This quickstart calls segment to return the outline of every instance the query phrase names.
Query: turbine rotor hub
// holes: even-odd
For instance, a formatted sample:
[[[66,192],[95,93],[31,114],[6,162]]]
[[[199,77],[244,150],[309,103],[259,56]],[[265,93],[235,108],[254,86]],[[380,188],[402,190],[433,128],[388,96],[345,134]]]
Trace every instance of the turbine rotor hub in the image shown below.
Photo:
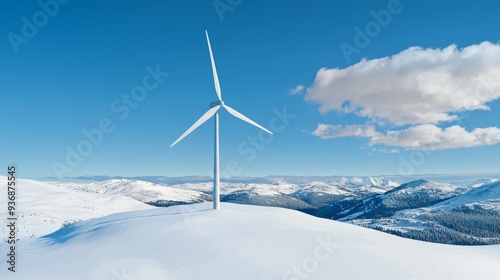
[[[225,104],[224,103],[223,101],[216,100],[218,101],[214,101],[210,103],[209,108],[211,108],[221,105],[221,106]]]

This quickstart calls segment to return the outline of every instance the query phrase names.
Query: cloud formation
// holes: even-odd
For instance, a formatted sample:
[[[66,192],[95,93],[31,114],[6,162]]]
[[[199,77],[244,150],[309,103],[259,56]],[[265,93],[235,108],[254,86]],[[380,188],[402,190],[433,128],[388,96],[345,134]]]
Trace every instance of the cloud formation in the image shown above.
[[[378,59],[365,60],[344,69],[320,69],[313,84],[306,91],[305,100],[318,103],[320,112],[334,111],[353,114],[368,119],[369,123],[365,125],[337,125],[319,124],[312,134],[323,139],[342,137],[362,137],[369,138],[368,146],[385,145],[384,151],[398,151],[386,147],[395,147],[410,150],[436,150],[493,145],[500,142],[500,127],[476,128],[469,131],[458,125],[454,125],[444,128],[437,126],[443,123],[457,120],[459,112],[478,110],[490,110],[488,103],[500,98],[500,44],[484,43],[459,49],[454,45],[441,49],[425,49],[418,47],[412,47],[392,56]],[[404,126],[408,128],[400,130],[381,131],[388,124],[394,126]],[[380,127],[378,132],[374,125]]]
[[[305,97],[307,101],[318,103],[320,112],[335,111],[355,114],[373,121],[398,125],[436,124],[455,120],[458,112],[474,110],[489,110],[487,103],[500,98],[500,45],[486,42],[460,49],[454,45],[441,49],[425,49],[418,47],[412,47],[392,56],[378,59],[365,60],[344,69],[331,69],[323,68],[318,71],[314,82],[307,90]]]
[[[297,85],[295,88],[291,89],[289,89],[289,92],[291,95],[302,94],[305,88],[304,85]]]
[[[411,127],[407,129],[399,131],[389,131],[384,135],[379,135],[372,137],[369,142],[369,146],[380,144],[391,146],[401,147],[410,150],[437,150],[481,146],[488,145],[492,145],[500,142],[500,129],[496,127],[480,128],[476,128],[469,132],[462,127],[456,125],[448,127],[444,129],[432,124],[426,124]]]
[[[444,129],[432,124],[426,124],[413,126],[403,130],[399,130],[389,131],[385,134],[378,132],[374,126],[370,125],[337,125],[319,124],[312,134],[323,139],[327,139],[343,137],[356,137],[369,138],[368,146],[380,145],[403,148],[407,150],[437,150],[472,147],[488,145],[493,145],[500,142],[500,128],[495,127],[481,128],[476,128],[469,132],[457,125],[451,126]],[[397,149],[373,149],[376,151],[398,153]]]
[[[322,139],[326,139],[333,138],[354,136],[357,137],[372,137],[380,135],[375,129],[375,127],[371,125],[346,125],[348,126],[335,125],[319,124],[317,128],[312,132],[312,134],[321,138]]]

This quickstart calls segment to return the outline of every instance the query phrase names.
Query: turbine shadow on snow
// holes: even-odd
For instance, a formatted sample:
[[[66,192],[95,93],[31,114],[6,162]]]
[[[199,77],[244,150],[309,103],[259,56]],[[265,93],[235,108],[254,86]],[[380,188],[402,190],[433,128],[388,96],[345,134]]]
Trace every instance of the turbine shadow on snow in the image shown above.
[[[48,242],[46,243],[54,244],[58,244],[64,243],[76,235],[75,230],[79,228],[80,226],[76,224],[71,224],[64,227],[50,234],[40,237],[41,240],[45,240]]]
[[[160,214],[135,216],[124,218],[105,221],[89,225],[90,226],[84,225],[89,221],[84,221],[71,224],[67,225],[56,231],[50,234],[40,237],[40,239],[52,245],[57,244],[61,244],[66,242],[81,233],[97,232],[105,227],[110,224],[114,224],[114,223],[132,220],[149,218],[162,216],[181,215],[190,214],[200,212],[210,211],[212,209],[194,209],[190,211],[185,211],[185,210]],[[120,215],[121,213],[113,214],[107,217],[111,217],[116,215]],[[167,208],[170,210],[172,208]]]

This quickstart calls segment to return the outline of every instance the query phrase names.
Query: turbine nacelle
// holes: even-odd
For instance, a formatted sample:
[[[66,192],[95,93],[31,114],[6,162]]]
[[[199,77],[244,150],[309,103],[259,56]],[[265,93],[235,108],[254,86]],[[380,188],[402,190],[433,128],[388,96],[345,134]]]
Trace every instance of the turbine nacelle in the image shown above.
[[[224,102],[219,100],[215,101],[214,101],[209,104],[209,109],[214,108],[212,107],[220,106],[224,107]]]

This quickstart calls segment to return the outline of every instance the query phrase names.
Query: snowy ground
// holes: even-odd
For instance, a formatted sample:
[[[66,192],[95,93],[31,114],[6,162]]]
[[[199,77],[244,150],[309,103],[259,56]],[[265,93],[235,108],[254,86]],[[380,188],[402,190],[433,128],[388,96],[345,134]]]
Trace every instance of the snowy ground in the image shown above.
[[[220,211],[210,211],[211,203],[196,204],[121,213],[76,223],[44,237],[35,240],[25,239],[19,244],[18,273],[8,272],[4,263],[0,272],[0,279],[107,279],[142,279],[290,279],[426,279],[497,279],[500,274],[500,246],[456,246],[428,243],[406,239],[349,224],[314,217],[292,210],[223,203]],[[1,251],[6,252],[6,244],[2,242]]]
[[[121,195],[110,195],[84,192],[56,186],[41,182],[31,180],[17,179],[17,209],[19,230],[17,237],[21,239],[38,237],[52,232],[59,229],[65,224],[107,215],[120,212],[154,208],[145,204]],[[4,240],[7,236],[7,197],[2,193],[0,196],[0,233]],[[0,175],[0,186],[7,186],[6,177]]]
[[[137,180],[121,179],[112,179],[110,180],[86,183],[64,182],[66,183],[56,182],[47,182],[60,187],[89,192],[93,192],[102,194],[121,195],[132,198],[141,202],[152,203],[160,200],[181,203],[188,203],[201,202],[208,199],[207,195],[199,191],[192,190],[185,188],[174,188],[169,186],[157,184],[150,182]],[[212,188],[211,183],[209,188]],[[200,184],[203,186],[207,184]]]

